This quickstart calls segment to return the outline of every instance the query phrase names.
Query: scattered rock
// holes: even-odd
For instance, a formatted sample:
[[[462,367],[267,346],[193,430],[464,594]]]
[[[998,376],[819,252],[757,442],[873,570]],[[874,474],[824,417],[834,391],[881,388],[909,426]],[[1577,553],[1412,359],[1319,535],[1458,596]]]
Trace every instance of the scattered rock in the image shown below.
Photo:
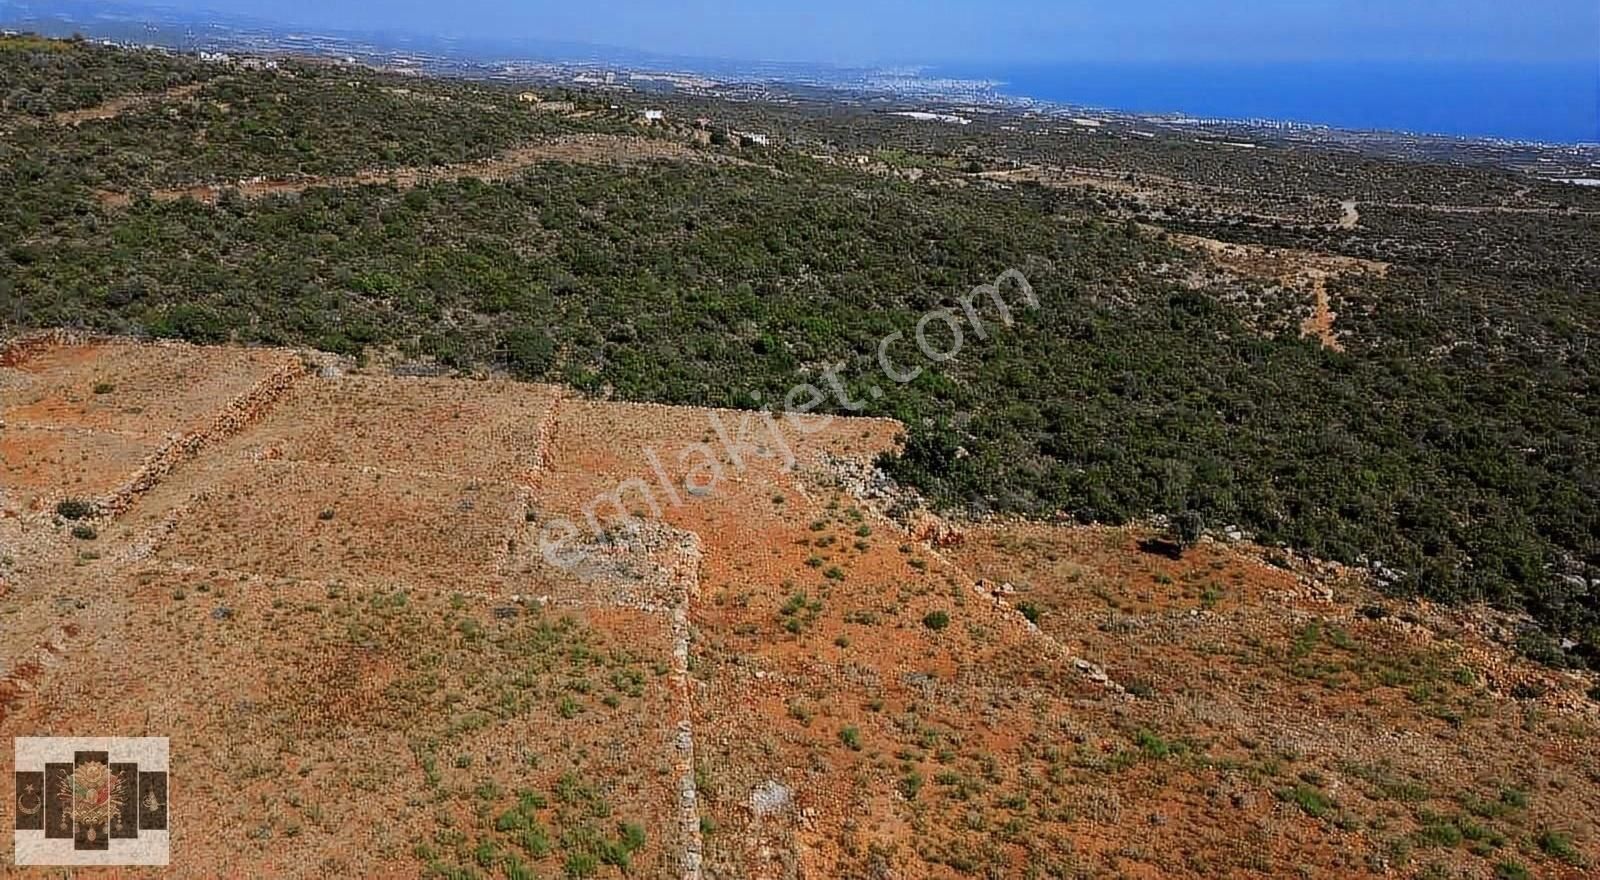
[[[1405,572],[1391,568],[1380,561],[1374,561],[1368,566],[1375,585],[1381,589],[1390,587],[1400,582],[1405,577]]]
[[[961,545],[965,539],[965,533],[934,514],[924,511],[913,520],[908,529],[914,539],[938,548],[949,548]]]
[[[767,816],[786,811],[792,806],[792,793],[789,788],[774,780],[769,779],[757,786],[751,793],[749,801],[752,812],[757,816]]]

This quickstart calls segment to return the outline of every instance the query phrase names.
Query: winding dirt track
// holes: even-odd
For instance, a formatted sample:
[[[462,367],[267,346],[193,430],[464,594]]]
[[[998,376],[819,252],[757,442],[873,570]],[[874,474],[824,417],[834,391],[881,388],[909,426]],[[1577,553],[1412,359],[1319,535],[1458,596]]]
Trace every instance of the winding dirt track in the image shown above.
[[[116,97],[94,107],[77,110],[58,112],[49,118],[53,124],[65,126],[76,126],[86,122],[114,119],[126,112],[145,106],[182,100],[192,96],[201,90],[207,83],[190,83],[160,92],[135,94]]]
[[[374,185],[405,189],[468,178],[497,183],[512,178],[528,168],[546,162],[607,165],[626,165],[659,161],[701,162],[750,166],[755,163],[717,153],[695,149],[678,141],[603,134],[565,136],[548,142],[519,146],[485,160],[424,168],[414,167],[365,170],[351,175],[273,179],[261,178],[150,191],[151,197],[160,203],[189,199],[205,204],[215,204],[229,191],[249,200],[322,188],[344,188]],[[133,201],[132,193],[107,190],[97,193],[101,204],[110,208],[125,207]]]
[[[1397,202],[1380,202],[1375,204],[1380,207],[1390,209],[1420,211],[1433,213],[1471,215],[1495,213],[1510,214],[1560,216],[1600,216],[1600,211],[1568,207],[1513,206],[1503,205],[1448,205],[1425,203]]]
[[[1311,293],[1313,297],[1313,311],[1301,324],[1302,335],[1317,337],[1325,347],[1337,351],[1343,350],[1334,328],[1335,317],[1327,289],[1328,280],[1345,274],[1360,273],[1385,276],[1390,264],[1337,255],[1233,243],[1192,235],[1168,232],[1172,240],[1182,246],[1205,254],[1219,266],[1237,274],[1275,282]],[[1353,203],[1347,203],[1346,218],[1354,211]]]
[[[1301,328],[1303,336],[1316,336],[1326,348],[1337,351],[1343,351],[1343,346],[1337,339],[1333,326],[1336,315],[1331,309],[1330,301],[1327,291],[1327,271],[1318,269],[1306,269],[1303,276],[1310,280],[1315,298],[1313,314],[1304,321]]]

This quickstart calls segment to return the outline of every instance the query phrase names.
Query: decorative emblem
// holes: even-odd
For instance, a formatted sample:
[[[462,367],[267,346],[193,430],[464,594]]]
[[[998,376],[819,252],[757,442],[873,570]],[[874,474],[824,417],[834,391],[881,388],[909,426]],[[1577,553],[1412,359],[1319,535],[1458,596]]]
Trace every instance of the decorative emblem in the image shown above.
[[[17,799],[17,808],[20,815],[29,817],[38,815],[43,807],[43,796],[32,783],[24,785]]]
[[[14,740],[14,785],[11,791],[14,841],[11,863],[21,866],[102,866],[125,865],[162,866],[169,864],[168,739],[155,737],[25,737]]]
[[[97,840],[100,826],[107,824],[113,815],[120,815],[123,799],[123,781],[119,774],[112,773],[106,764],[94,761],[76,765],[71,773],[63,778],[57,794],[67,806],[62,815],[63,827],[70,822],[84,829],[85,838],[92,843]]]

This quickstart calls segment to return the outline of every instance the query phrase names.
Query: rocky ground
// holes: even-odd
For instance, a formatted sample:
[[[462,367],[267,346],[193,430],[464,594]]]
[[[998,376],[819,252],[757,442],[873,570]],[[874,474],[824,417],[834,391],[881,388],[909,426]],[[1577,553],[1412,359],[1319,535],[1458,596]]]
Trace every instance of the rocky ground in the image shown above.
[[[1386,598],[1355,573],[1218,535],[1180,553],[1149,529],[942,521],[870,466],[901,432],[893,421],[768,418],[759,414],[584,401],[552,386],[360,373],[326,358],[283,352],[54,338],[8,349],[1,366],[0,736],[126,733],[173,738],[174,874],[743,877],[1586,877],[1600,864],[1600,713],[1591,676],[1541,668],[1515,655],[1516,617]]]

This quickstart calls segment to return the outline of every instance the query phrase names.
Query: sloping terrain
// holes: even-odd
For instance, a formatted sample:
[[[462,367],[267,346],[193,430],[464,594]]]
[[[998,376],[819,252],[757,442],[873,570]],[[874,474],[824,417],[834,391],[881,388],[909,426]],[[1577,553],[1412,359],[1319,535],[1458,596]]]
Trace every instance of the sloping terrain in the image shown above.
[[[908,439],[886,469],[943,511],[1127,524],[1155,515],[1191,517],[1372,571],[1408,594],[1486,601],[1535,616],[1558,665],[1600,667],[1600,414],[1595,365],[1597,193],[1499,169],[1378,159],[1280,142],[1243,150],[1174,134],[1139,137],[1116,125],[1092,130],[1023,114],[948,127],[840,105],[712,102],[685,95],[529,94],[503,84],[404,77],[362,67],[282,58],[275,69],[72,42],[0,37],[0,191],[0,322],[16,331],[58,327],[196,342],[309,347],[363,360],[517,376],[613,400],[738,408],[782,397],[798,379],[842,363],[824,411],[898,420]],[[126,463],[145,460],[152,437],[17,427],[10,473],[17,486],[42,486],[59,463],[78,460],[84,494],[111,492]],[[1039,307],[1013,306],[1011,324],[964,329],[958,358],[917,359],[916,329],[1007,272],[1025,277]],[[895,360],[923,370],[913,382],[878,382],[885,339]],[[765,132],[767,147],[728,135]]]
[[[1303,335],[1317,337],[1325,348],[1343,352],[1344,347],[1338,340],[1334,325],[1336,314],[1333,310],[1328,287],[1329,281],[1342,275],[1370,274],[1377,277],[1385,277],[1390,267],[1385,263],[1333,255],[1239,244],[1187,234],[1172,234],[1169,239],[1179,245],[1207,255],[1222,272],[1282,285],[1309,295],[1309,313],[1302,321],[1300,330]]]
[[[529,168],[548,162],[608,165],[622,165],[655,161],[689,161],[741,163],[737,158],[709,152],[697,152],[683,143],[667,140],[599,134],[562,136],[540,143],[522,145],[484,159],[471,162],[420,168],[389,168],[359,171],[350,175],[275,179],[253,178],[227,184],[210,183],[184,187],[154,189],[147,194],[158,202],[190,199],[203,204],[214,204],[228,193],[251,199],[298,194],[311,189],[380,186],[403,190],[470,179],[493,183],[508,180]],[[107,208],[127,207],[135,196],[126,192],[105,189],[96,196]]]
[[[1600,713],[1581,675],[1539,671],[1496,640],[1497,617],[1377,598],[1353,574],[1209,541],[1175,559],[1140,548],[1138,531],[998,523],[919,541],[857,475],[903,434],[896,422],[608,403],[578,398],[554,386],[352,373],[326,358],[283,351],[74,339],[60,334],[9,348],[0,379],[4,403],[0,733],[169,735],[173,741],[175,875],[329,875],[752,877],[1471,876],[1524,867],[1541,876],[1580,878],[1600,857]],[[49,458],[15,436],[81,437],[72,456]],[[131,442],[120,456],[98,456],[103,435]]]
[[[1516,866],[1530,866],[1531,876],[1592,877],[1600,776],[1599,718],[1587,678],[1549,672],[1517,659],[1500,640],[1507,622],[1483,613],[1381,598],[1342,570],[1247,546],[1206,542],[1176,559],[1140,546],[1140,537],[1125,530],[1016,524],[973,529],[955,556],[972,575],[1012,586],[1011,600],[1037,618],[1040,628],[1094,661],[1138,698],[1073,720],[1075,754],[1066,777],[1093,792],[1098,814],[1075,831],[1102,846],[1102,869],[1139,875],[1138,862],[1158,868],[1152,876],[1381,876],[1452,877],[1517,876]]]
[[[646,125],[627,96],[605,92],[523,97],[514,88],[287,59],[275,70],[27,37],[0,40],[0,333],[66,326],[163,342],[45,332],[0,347],[0,734],[142,732],[174,737],[178,875],[581,877],[1590,877],[1600,870],[1595,670],[1600,668],[1600,398],[1595,346],[1600,193],[1487,168],[1381,160],[1288,144],[1246,149],[1004,117],[945,127],[853,108],[649,97],[668,119]],[[1005,273],[1025,278],[1034,308],[1010,285],[1010,321],[980,298],[981,324],[929,322]],[[751,407],[783,398],[798,380],[833,385],[813,417],[773,418]],[[885,352],[919,377],[883,382]],[[770,133],[770,148],[726,136],[730,129]]]

